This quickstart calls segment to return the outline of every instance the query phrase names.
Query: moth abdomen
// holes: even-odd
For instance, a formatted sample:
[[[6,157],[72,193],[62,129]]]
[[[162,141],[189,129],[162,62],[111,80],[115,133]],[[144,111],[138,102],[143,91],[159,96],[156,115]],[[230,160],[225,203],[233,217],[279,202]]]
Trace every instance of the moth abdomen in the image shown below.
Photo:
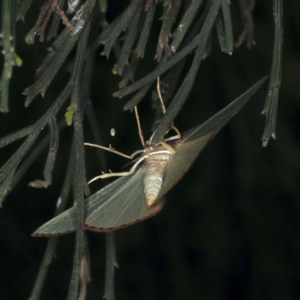
[[[163,177],[165,168],[171,154],[163,152],[165,153],[158,153],[150,155],[146,158],[147,164],[146,171],[144,179],[144,191],[148,207],[150,207],[155,204],[158,199],[157,198],[161,189],[163,181]]]

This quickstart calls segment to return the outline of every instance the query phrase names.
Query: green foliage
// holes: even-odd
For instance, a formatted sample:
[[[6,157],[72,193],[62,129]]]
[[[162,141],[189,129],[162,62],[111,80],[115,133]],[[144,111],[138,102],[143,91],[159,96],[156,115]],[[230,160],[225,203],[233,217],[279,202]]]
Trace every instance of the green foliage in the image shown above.
[[[67,111],[65,114],[65,119],[68,126],[71,126],[73,122],[73,118],[75,111],[76,113],[77,107],[69,107],[68,106]]]
[[[35,194],[27,199],[27,190],[16,197],[24,205],[0,216],[6,236],[13,232],[14,237],[2,245],[11,245],[23,240],[28,222],[36,227],[50,217],[47,209],[37,212],[39,204],[48,205],[40,194],[45,188],[51,200],[58,198],[55,216],[66,209],[68,199],[72,198],[72,210],[76,216],[75,254],[66,254],[73,262],[73,270],[67,299],[98,299],[102,288],[107,299],[144,299],[226,299],[241,298],[258,299],[294,299],[295,289],[292,284],[296,271],[299,243],[294,237],[299,205],[292,195],[298,195],[299,148],[298,143],[289,138],[292,125],[281,120],[281,144],[272,152],[264,153],[255,146],[262,128],[256,129],[258,111],[263,105],[257,101],[239,118],[234,121],[230,134],[225,132],[226,142],[212,145],[200,167],[192,169],[191,174],[170,198],[174,200],[152,224],[145,222],[139,227],[128,228],[127,235],[121,232],[117,241],[121,263],[119,284],[114,288],[114,273],[117,263],[113,232],[107,234],[105,279],[103,269],[93,256],[89,266],[88,249],[100,248],[98,242],[90,247],[85,236],[84,196],[90,194],[85,174],[95,172],[94,165],[100,165],[100,170],[110,170],[103,152],[96,158],[85,155],[84,142],[92,138],[97,144],[108,144],[106,134],[111,127],[109,139],[115,136],[116,130],[122,147],[127,147],[135,138],[136,128],[131,126],[121,109],[132,111],[138,105],[144,113],[140,123],[151,124],[156,129],[149,142],[153,147],[162,140],[174,120],[184,129],[197,125],[240,94],[255,82],[270,72],[270,80],[263,112],[266,116],[266,125],[262,139],[264,147],[271,137],[275,138],[279,94],[282,74],[283,21],[282,0],[273,0],[273,8],[266,3],[257,3],[260,13],[268,12],[254,24],[255,1],[241,0],[237,2],[224,0],[162,1],[141,0],[121,1],[92,0],[78,1],[53,0],[37,1],[28,0],[18,1],[2,0],[1,43],[3,60],[0,88],[1,137],[0,204],[6,209],[13,204],[13,195],[18,186],[28,184]],[[37,278],[34,285],[22,279],[25,289],[34,286],[29,299],[66,299],[65,295],[51,295],[60,278],[70,278],[64,271],[55,271],[55,283],[51,282],[51,271],[47,276],[55,251],[59,257],[61,249],[56,250],[57,237],[50,237],[42,263],[36,260],[29,278]],[[156,90],[156,79],[160,76],[163,99],[168,109],[163,116]],[[90,280],[89,268],[101,277],[102,286]],[[26,98],[19,114],[15,112],[21,100],[17,100],[22,91]],[[31,253],[22,244],[22,249],[9,249],[8,253]],[[22,215],[16,217],[17,210],[25,214],[26,227],[15,221],[21,219]],[[296,79],[294,61],[289,63],[289,73]],[[43,179],[36,179],[32,169],[43,172]],[[17,299],[29,298],[27,289],[25,295],[8,295]],[[42,168],[37,167],[46,152],[46,159]],[[291,8],[287,14],[287,19],[297,11]],[[7,295],[0,291],[0,298],[8,299]],[[299,28],[296,15],[293,27]],[[272,183],[272,176],[278,179],[278,184]],[[296,117],[286,109],[291,119]],[[3,253],[1,260],[5,259],[9,254]],[[294,58],[292,52],[285,59]],[[111,124],[115,116],[118,124]],[[18,293],[11,286],[10,293]],[[152,102],[148,93],[152,89]],[[274,15],[274,25],[269,19]],[[153,252],[160,253],[153,259]],[[187,199],[196,199],[193,204]],[[44,219],[38,216],[45,213]]]

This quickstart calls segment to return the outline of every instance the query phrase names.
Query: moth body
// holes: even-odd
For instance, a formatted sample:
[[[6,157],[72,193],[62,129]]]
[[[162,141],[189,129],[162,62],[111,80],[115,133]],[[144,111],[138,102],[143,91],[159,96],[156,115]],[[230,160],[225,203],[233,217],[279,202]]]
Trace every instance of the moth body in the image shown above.
[[[158,199],[157,198],[162,187],[163,179],[165,168],[170,158],[173,153],[165,148],[161,147],[162,148],[158,150],[156,147],[154,152],[149,151],[146,155],[145,162],[146,166],[146,170],[144,180],[144,191],[148,208],[155,204]]]

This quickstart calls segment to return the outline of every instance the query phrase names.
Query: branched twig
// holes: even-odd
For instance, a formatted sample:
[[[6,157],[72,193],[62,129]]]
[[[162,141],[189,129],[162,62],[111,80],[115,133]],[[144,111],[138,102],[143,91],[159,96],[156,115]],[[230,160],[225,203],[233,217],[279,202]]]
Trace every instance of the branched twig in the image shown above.
[[[199,43],[193,62],[187,75],[176,95],[172,101],[166,113],[161,120],[161,123],[155,132],[151,144],[156,145],[164,136],[169,126],[181,109],[184,103],[185,102],[193,84],[204,53],[207,40],[210,33],[212,29],[218,12],[221,4],[221,0],[213,1],[202,29],[198,39]]]
[[[43,42],[44,40],[44,36],[46,28],[47,25],[53,13],[54,12],[55,12],[58,1],[59,0],[47,0],[49,1],[45,3],[41,9],[40,14],[36,23],[36,24],[39,28],[39,30],[38,34],[40,37],[40,42]]]
[[[68,29],[72,32],[74,31],[74,27],[66,16],[64,12],[60,8],[58,4],[56,7],[56,8],[55,12],[59,15],[63,23],[64,24],[65,24]]]
[[[62,65],[71,51],[74,47],[79,37],[80,33],[80,29],[82,29],[85,22],[89,19],[91,12],[87,4],[83,10],[82,15],[80,12],[80,16],[74,16],[72,20],[75,24],[75,29],[80,25],[78,30],[74,30],[73,34],[69,34],[67,39],[64,44],[59,53],[60,54],[51,59],[51,63],[48,67],[48,70],[41,75],[34,84],[29,87],[25,89],[24,93],[27,97],[25,102],[25,106],[28,106],[36,96],[40,93],[44,97],[45,92]],[[87,2],[88,4],[91,0]]]

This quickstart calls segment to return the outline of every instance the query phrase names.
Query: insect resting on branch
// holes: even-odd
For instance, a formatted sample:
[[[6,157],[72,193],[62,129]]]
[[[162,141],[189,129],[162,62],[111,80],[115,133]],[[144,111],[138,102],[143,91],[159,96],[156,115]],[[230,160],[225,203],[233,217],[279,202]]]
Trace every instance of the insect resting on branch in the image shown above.
[[[105,178],[113,176],[121,176],[121,177],[103,188],[85,200],[85,229],[96,231],[109,231],[122,228],[144,220],[157,214],[163,208],[163,202],[162,198],[180,179],[189,168],[201,151],[207,144],[218,132],[240,109],[250,98],[265,81],[266,77],[259,81],[243,94],[205,122],[180,135],[173,123],[170,128],[174,129],[178,134],[173,137],[165,139],[153,147],[149,146],[151,142],[151,137],[148,142],[144,142],[136,109],[139,131],[141,140],[145,147],[143,150],[139,150],[129,156],[114,149],[92,144],[86,143],[86,145],[94,146],[132,159],[138,154],[142,153],[133,166],[128,172],[112,173],[103,174],[92,179],[91,182],[99,178]],[[32,236],[48,236],[65,234],[75,230],[76,227],[75,212],[74,206],[68,210],[49,221],[37,229]]]

